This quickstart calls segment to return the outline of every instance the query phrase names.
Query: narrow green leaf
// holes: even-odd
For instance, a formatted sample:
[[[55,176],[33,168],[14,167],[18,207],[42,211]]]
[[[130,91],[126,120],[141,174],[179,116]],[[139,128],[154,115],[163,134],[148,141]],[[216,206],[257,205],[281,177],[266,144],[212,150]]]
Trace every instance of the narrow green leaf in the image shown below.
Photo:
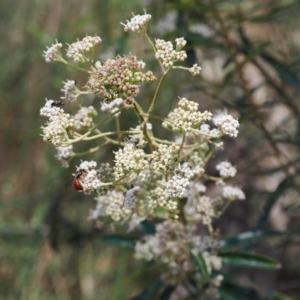
[[[222,249],[237,246],[245,246],[250,244],[254,244],[269,238],[281,236],[285,236],[289,235],[289,232],[285,231],[267,231],[258,230],[254,231],[250,231],[242,233],[233,238],[225,239],[221,240],[220,242],[220,246]]]
[[[202,255],[200,254],[192,256],[194,257],[194,259],[195,263],[199,270],[202,276],[203,280],[205,283],[209,281],[209,275],[205,261]]]
[[[224,282],[220,288],[219,291],[221,295],[221,300],[249,300],[260,299],[259,296],[258,292],[252,288],[239,286],[230,282]]]
[[[108,245],[115,246],[122,248],[131,248],[131,249],[135,247],[136,239],[135,237],[116,234],[117,235],[104,235],[100,237],[100,242]]]
[[[271,293],[267,296],[266,300],[292,300],[291,298],[283,294],[277,292],[273,292]]]
[[[270,257],[262,255],[247,252],[227,251],[225,252],[219,252],[218,256],[219,255],[222,259],[222,263],[230,265],[240,267],[254,268],[269,269],[276,269],[280,267],[280,264],[274,259]]]
[[[170,285],[166,287],[166,288],[161,295],[159,299],[160,300],[169,300],[177,286]]]

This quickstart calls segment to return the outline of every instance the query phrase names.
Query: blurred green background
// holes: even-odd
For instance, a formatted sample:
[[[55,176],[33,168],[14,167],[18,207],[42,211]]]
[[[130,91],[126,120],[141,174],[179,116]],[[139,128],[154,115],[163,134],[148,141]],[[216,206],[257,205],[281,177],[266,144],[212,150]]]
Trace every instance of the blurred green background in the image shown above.
[[[132,250],[111,247],[99,242],[100,231],[87,218],[89,209],[94,206],[93,199],[75,192],[71,186],[74,167],[79,161],[73,161],[69,169],[63,169],[55,157],[55,148],[42,140],[40,127],[46,121],[38,114],[46,98],[57,100],[61,97],[62,80],[76,79],[82,87],[87,78],[57,63],[45,64],[42,52],[55,41],[70,43],[87,35],[99,35],[103,41],[100,54],[104,57],[108,55],[131,53],[145,59],[154,70],[158,71],[142,38],[136,34],[125,34],[120,23],[131,18],[131,13],[141,14],[145,8],[152,16],[150,31],[153,37],[171,40],[183,36],[187,39],[188,66],[198,62],[203,68],[201,80],[176,71],[166,82],[166,88],[158,103],[157,112],[163,115],[176,105],[178,95],[199,102],[201,109],[220,110],[226,109],[241,121],[240,136],[235,140],[225,140],[225,150],[214,159],[229,159],[240,171],[237,184],[241,185],[247,194],[246,202],[235,204],[218,223],[224,237],[232,237],[242,232],[260,230],[263,237],[256,246],[242,245],[260,253],[266,253],[280,260],[282,268],[275,272],[233,270],[230,274],[232,279],[241,285],[250,286],[260,291],[261,298],[275,290],[288,295],[293,299],[300,299],[300,247],[299,228],[300,204],[299,195],[300,151],[300,79],[300,4],[298,0],[226,1],[176,0],[172,1],[143,0],[101,0],[5,1],[0,2],[0,25],[1,45],[0,49],[1,145],[0,174],[1,178],[0,219],[0,299],[129,299],[143,290],[152,276],[137,273],[141,265],[132,258]],[[98,160],[111,160],[111,149],[91,157]],[[153,90],[146,86],[139,100],[147,102]],[[275,237],[271,232],[282,233]],[[100,104],[93,103],[98,110]]]

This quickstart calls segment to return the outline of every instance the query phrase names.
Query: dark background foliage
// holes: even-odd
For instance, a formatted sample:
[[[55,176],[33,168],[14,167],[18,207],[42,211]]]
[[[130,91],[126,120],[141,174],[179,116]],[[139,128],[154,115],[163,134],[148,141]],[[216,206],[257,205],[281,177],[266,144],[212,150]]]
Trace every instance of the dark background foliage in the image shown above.
[[[131,17],[131,12],[142,13],[144,8],[153,16],[150,27],[151,36],[171,40],[183,36],[187,39],[188,67],[197,61],[203,68],[201,80],[176,71],[168,79],[158,102],[157,112],[164,115],[176,104],[178,95],[199,102],[201,109],[227,110],[239,119],[241,126],[238,138],[225,140],[225,150],[212,160],[227,159],[238,167],[239,175],[235,183],[242,186],[247,196],[247,201],[234,204],[216,224],[220,229],[225,245],[272,256],[281,263],[281,268],[275,271],[249,270],[238,268],[228,270],[225,299],[285,299],[277,293],[285,294],[294,299],[300,299],[299,190],[300,154],[300,107],[299,103],[300,85],[300,4],[298,0],[226,1],[209,0],[139,1],[100,0],[8,1],[1,0],[0,5],[0,64],[0,88],[1,107],[0,138],[0,190],[0,296],[6,299],[126,299],[138,294],[154,282],[150,267],[134,260],[130,249],[107,246],[100,238],[104,233],[87,220],[88,211],[94,204],[92,198],[76,193],[71,187],[73,169],[78,161],[72,161],[70,169],[63,169],[54,156],[55,152],[52,146],[42,141],[40,127],[45,120],[38,115],[46,99],[60,99],[63,80],[76,78],[80,86],[84,85],[86,79],[79,74],[58,64],[45,64],[41,52],[56,40],[68,44],[79,38],[97,33],[102,39],[101,56],[130,53],[146,58],[150,67],[157,68],[141,37],[135,34],[125,34],[120,23]],[[145,105],[154,91],[146,85],[139,100]],[[97,160],[111,160],[111,148],[92,157]],[[162,287],[154,285],[145,295],[150,299],[156,299],[155,291]],[[160,299],[168,299],[171,289],[166,289]],[[167,133],[160,130],[159,135],[166,137]]]

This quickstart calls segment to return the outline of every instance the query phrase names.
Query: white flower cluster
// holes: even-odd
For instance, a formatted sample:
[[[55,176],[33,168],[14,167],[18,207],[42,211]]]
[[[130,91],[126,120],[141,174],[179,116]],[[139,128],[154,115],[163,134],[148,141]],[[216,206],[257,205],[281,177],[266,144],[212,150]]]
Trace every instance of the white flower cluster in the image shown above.
[[[189,73],[190,71],[191,75],[195,76],[200,74],[201,70],[201,67],[196,64],[194,64],[193,67],[189,68]]]
[[[121,98],[117,98],[112,101],[108,103],[104,102],[101,103],[100,111],[111,111],[109,112],[113,113],[117,110],[118,110],[121,105],[122,105],[124,100]],[[115,115],[116,117],[119,116],[120,113],[119,113]]]
[[[97,191],[101,188],[101,182],[98,177],[98,173],[95,168],[97,167],[97,163],[94,161],[83,161],[77,169],[77,173],[79,171],[85,170],[84,171],[80,178],[80,182],[83,188],[84,193],[86,194],[90,194]]]
[[[64,82],[63,81],[64,85],[63,89],[60,90],[64,92],[64,97],[61,97],[61,99],[63,99],[66,101],[71,102],[75,102],[79,94],[77,93],[76,82],[75,80],[68,80]]]
[[[155,187],[154,187],[148,191],[146,200],[149,210],[152,211],[157,207],[161,207],[165,208],[170,211],[174,211],[176,210],[178,205],[176,199],[173,199],[167,192],[166,194],[167,186],[167,182],[163,180],[157,180],[155,183]]]
[[[112,191],[107,193],[107,195],[98,197],[98,201],[100,201],[99,197],[100,198],[104,198],[103,197],[110,199],[109,204],[106,209],[106,214],[116,221],[119,221],[126,216],[131,213],[130,209],[124,207],[124,194],[120,192],[114,191]]]
[[[52,142],[56,146],[60,146],[64,143],[68,141],[69,137],[69,133],[73,130],[74,126],[73,120],[71,119],[69,114],[65,114],[63,109],[59,107],[63,104],[59,101],[48,100],[45,105],[40,111],[40,115],[45,116],[49,118],[49,122],[48,122],[46,127],[42,127],[43,133],[43,140]]]
[[[235,167],[230,163],[230,162],[224,161],[220,163],[216,166],[216,168],[219,172],[221,177],[226,177],[224,178],[233,177],[235,176],[237,171]]]
[[[97,112],[93,106],[88,106],[90,107],[83,107],[79,109],[77,113],[73,116],[74,126],[76,130],[91,129],[94,125],[94,120],[96,116],[97,118]]]
[[[238,132],[237,128],[239,127],[239,123],[238,120],[235,119],[231,116],[226,113],[224,114],[220,114],[214,117],[213,120],[216,126],[225,134],[235,138],[238,134]]]
[[[200,220],[203,224],[207,225],[211,224],[213,217],[215,217],[215,212],[213,204],[213,202],[209,197],[205,196],[193,195],[190,190],[190,194],[186,194],[189,196],[185,207],[185,211],[186,215],[193,219],[195,219]]]
[[[178,163],[179,157],[179,146],[175,145],[168,146],[164,144],[159,144],[157,151],[153,151],[152,156],[153,154],[152,167],[154,170],[161,171],[165,172],[174,170]]]
[[[190,101],[185,98],[181,98],[178,104],[179,107],[174,109],[173,111],[169,113],[167,120],[162,123],[162,126],[170,130],[181,133],[190,131],[194,128],[195,130],[199,125],[200,123],[208,121],[212,119],[212,113],[206,111],[202,113],[198,111],[198,103]]]
[[[53,100],[47,100],[45,104],[45,106],[40,109],[40,115],[43,116],[47,117],[51,120],[52,120],[60,115],[64,113],[64,111],[60,106],[63,104]],[[57,103],[60,105],[55,105]]]
[[[217,249],[220,245],[219,241],[211,238],[210,236],[206,236],[194,235],[193,232],[188,232],[189,239],[191,242],[191,252],[193,255],[197,255],[204,252],[207,249]]]
[[[137,173],[148,167],[148,162],[145,158],[145,152],[141,149],[136,149],[135,145],[130,143],[129,143],[125,145],[123,149],[119,149],[115,154],[115,162],[114,173],[116,180],[117,180],[124,177],[124,176],[134,172]]]
[[[88,171],[90,169],[95,169],[97,167],[97,163],[94,161],[82,161],[80,165],[79,166],[78,168],[77,166],[77,171],[79,170],[83,170]]]
[[[121,23],[124,27],[124,31],[127,32],[127,31],[138,32],[138,33],[143,32],[146,28],[146,26],[149,21],[152,17],[150,14],[145,14],[143,15],[137,15],[132,17],[130,21],[127,20],[126,22],[128,23],[125,24]]]
[[[57,42],[50,47],[47,47],[47,50],[45,51],[44,52],[45,61],[48,63],[49,63],[54,60],[55,60],[56,56],[60,56],[60,51],[62,47],[62,44]]]
[[[97,36],[91,37],[93,36],[86,36],[80,41],[78,41],[69,45],[66,55],[67,57],[73,59],[75,63],[76,62],[83,62],[90,61],[94,59],[94,47],[98,44],[102,42],[101,38]]]
[[[183,197],[185,193],[186,188],[189,184],[189,180],[185,177],[179,176],[181,175],[175,174],[167,183],[167,190],[171,197]]]
[[[210,129],[210,125],[206,124],[201,124],[200,127],[200,131],[204,133],[204,134],[208,134],[212,136],[219,137],[220,137],[222,133],[221,132],[220,130],[216,128]]]
[[[126,217],[131,213],[131,210],[124,207],[124,193],[120,192],[113,190],[114,191],[110,191],[105,195],[100,195],[95,198],[95,199],[98,203],[95,210],[91,210],[90,213],[90,219],[96,219],[100,216],[105,217],[107,216],[112,218],[113,220],[117,222]]]
[[[184,61],[187,57],[187,55],[185,51],[178,51],[174,50],[173,45],[172,43],[168,41],[168,42],[161,39],[156,39],[155,42],[156,52],[155,57],[160,60],[165,67],[169,68],[173,66],[174,62],[179,61]],[[183,40],[179,43],[183,44]]]
[[[208,247],[215,247],[216,243],[211,239],[198,239],[191,233],[190,228],[184,227],[181,223],[166,221],[156,225],[156,234],[145,236],[143,242],[137,242],[135,248],[135,257],[138,259],[143,259],[148,261],[155,260],[163,265],[161,279],[168,283],[177,283],[186,278],[187,274],[192,272],[196,272],[192,259],[189,247],[191,246],[194,252],[204,254],[204,259],[207,264],[208,270],[214,269],[219,270],[221,263],[218,257],[206,251]]]
[[[227,199],[232,201],[235,200],[243,200],[245,199],[245,195],[243,191],[240,188],[236,187],[228,186],[224,186],[223,189],[223,197]]]
[[[189,186],[186,188],[184,196],[188,199],[189,202],[193,202],[191,203],[186,205],[187,207],[192,206],[193,206],[194,199],[200,196],[201,194],[206,192],[206,186],[199,182],[190,182]]]
[[[184,175],[186,178],[190,179],[196,176],[201,175],[205,172],[204,168],[203,167],[203,162],[200,163],[202,164],[197,164],[196,166],[192,167],[189,162],[186,162],[181,165],[181,171]]]
[[[176,45],[176,50],[180,50],[186,45],[187,41],[182,37],[181,38],[177,38],[175,39]]]
[[[69,146],[56,147],[57,153],[57,155],[56,156],[59,161],[61,161],[63,167],[69,167],[68,159],[73,155],[73,145],[69,145]]]
[[[202,254],[202,256],[205,262],[207,269],[208,273],[211,274],[212,272],[212,270],[221,270],[222,266],[222,259],[216,255],[213,254],[206,251],[205,250]]]

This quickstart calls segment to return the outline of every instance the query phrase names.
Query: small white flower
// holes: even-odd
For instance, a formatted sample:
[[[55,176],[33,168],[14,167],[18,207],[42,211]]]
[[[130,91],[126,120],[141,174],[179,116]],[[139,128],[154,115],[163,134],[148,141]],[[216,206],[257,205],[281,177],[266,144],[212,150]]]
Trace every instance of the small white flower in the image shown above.
[[[61,162],[64,167],[68,167],[69,165],[68,161],[67,161],[73,154],[73,145],[68,145],[70,146],[66,146],[56,147],[57,153],[57,155],[56,156],[59,161],[61,161]]]
[[[79,130],[88,129],[92,128],[94,125],[94,120],[97,115],[98,115],[97,112],[93,106],[88,106],[90,107],[83,107],[79,109],[77,113],[73,116],[74,124],[75,129],[79,131]]]
[[[64,85],[63,89],[60,90],[64,92],[64,97],[61,97],[61,99],[63,99],[66,101],[71,102],[75,102],[79,94],[77,92],[76,85],[76,81],[74,80],[68,80],[64,82],[63,81]]]
[[[228,186],[224,186],[223,189],[223,197],[229,200],[243,200],[245,199],[245,195],[243,191],[240,188],[236,187]]]
[[[40,109],[40,115],[43,116],[48,117],[50,121],[59,116],[60,115],[64,114],[64,110],[59,106],[55,106],[54,104],[58,101],[51,100],[47,100],[45,104],[45,106]]]
[[[123,149],[119,149],[115,154],[115,162],[114,173],[116,180],[117,180],[123,177],[128,174],[133,173],[138,173],[148,167],[148,162],[145,158],[145,152],[141,149],[136,149],[135,145],[129,143],[125,145]]]
[[[220,127],[219,128],[223,133],[235,138],[238,134],[238,130],[237,129],[239,126],[239,122],[230,115],[229,115],[226,113],[222,114],[220,114],[214,117],[213,120],[216,126]]]
[[[205,111],[202,113],[198,111],[198,103],[190,101],[185,98],[181,98],[178,104],[179,107],[174,109],[173,111],[169,113],[167,120],[162,123],[162,126],[170,130],[181,133],[186,132],[190,132],[193,128],[195,129],[202,123],[211,120],[212,116],[211,112]]]
[[[132,17],[130,21],[127,20],[126,22],[127,22],[126,24],[120,23],[124,26],[124,30],[125,32],[130,31],[136,32],[140,33],[140,32],[144,31],[147,24],[152,17],[150,14],[146,14],[142,15],[137,15]]]
[[[91,37],[93,36],[86,36],[80,41],[78,41],[69,45],[66,55],[67,57],[73,59],[75,63],[76,62],[84,62],[91,61],[94,59],[94,55],[93,48],[98,44],[102,42],[101,38],[97,36]]]
[[[108,103],[106,102],[102,102],[100,108],[101,111],[108,111],[112,113],[118,110],[123,103],[124,100],[121,98],[117,98],[112,101]],[[117,117],[121,114],[119,113],[114,115]]]
[[[224,178],[233,177],[235,176],[237,171],[235,167],[234,168],[230,162],[228,162],[225,161],[220,163],[216,166],[216,168],[219,172],[221,177],[226,177]]]
[[[186,178],[176,174],[176,175],[171,178],[167,183],[167,187],[168,191],[172,197],[183,197],[187,186],[189,185],[189,180]]]
[[[176,38],[175,43],[176,41],[176,49],[179,50],[180,50],[186,45],[187,41],[182,37],[180,38]]]
[[[199,75],[201,71],[201,67],[196,64],[194,64],[193,67],[190,68],[189,71],[193,76]]]
[[[45,51],[44,52],[45,61],[48,63],[54,60],[58,56],[60,56],[60,51],[62,47],[62,44],[57,42],[50,47],[47,47],[47,50]]]
[[[173,45],[171,42],[162,40],[163,39],[156,39],[155,42],[156,52],[155,57],[160,60],[165,67],[169,68],[173,66],[174,62],[179,61],[184,61],[187,57],[187,55],[185,51],[178,51],[174,50]]]
[[[93,169],[97,167],[97,163],[94,161],[82,161],[80,165],[79,166],[78,168],[77,166],[77,171],[79,170],[83,170],[87,171],[91,169]]]

